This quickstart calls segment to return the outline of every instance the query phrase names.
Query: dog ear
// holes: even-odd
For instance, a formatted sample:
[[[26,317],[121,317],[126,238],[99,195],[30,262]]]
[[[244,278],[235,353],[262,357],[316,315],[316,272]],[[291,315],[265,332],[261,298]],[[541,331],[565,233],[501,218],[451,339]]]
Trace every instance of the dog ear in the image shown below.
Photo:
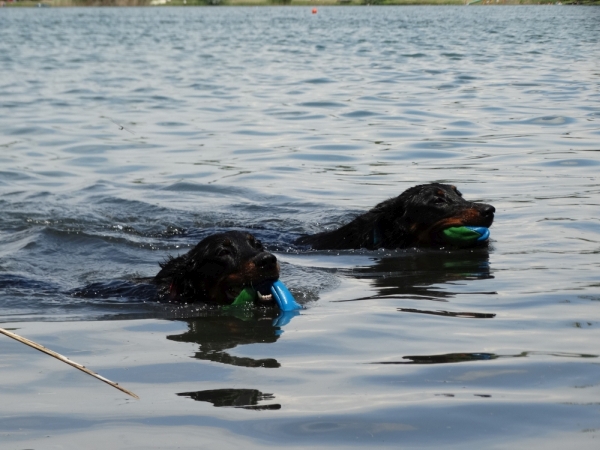
[[[398,217],[404,215],[406,209],[404,197],[403,199],[401,195],[396,197],[389,199],[376,205],[371,211],[372,212],[378,215]]]
[[[406,228],[406,221],[405,216],[406,210],[404,200],[399,196],[383,202],[375,206],[369,213],[369,221],[371,221],[371,240],[373,248],[381,248],[394,247],[400,236],[404,236]]]
[[[154,279],[164,285],[168,290],[168,294],[172,299],[177,298],[183,298],[196,300],[200,300],[206,296],[207,286],[211,278],[218,278],[218,269],[215,264],[211,265],[210,262],[205,263],[202,259],[192,257],[188,254],[177,257],[170,256],[166,261],[160,264],[161,269]]]
[[[399,196],[383,202],[377,205],[370,211],[374,221],[380,229],[383,229],[393,227],[398,220],[404,218],[406,213],[406,208],[404,200]]]
[[[217,261],[205,258],[205,255],[195,255],[190,260],[186,266],[185,273],[183,276],[183,281],[188,295],[193,297],[197,300],[202,300],[207,296],[209,291],[218,281],[223,275],[225,271],[224,266]]]
[[[216,280],[222,276],[224,271],[222,265],[214,261],[203,261],[194,265],[193,270],[189,273],[193,276],[204,281],[211,280]]]

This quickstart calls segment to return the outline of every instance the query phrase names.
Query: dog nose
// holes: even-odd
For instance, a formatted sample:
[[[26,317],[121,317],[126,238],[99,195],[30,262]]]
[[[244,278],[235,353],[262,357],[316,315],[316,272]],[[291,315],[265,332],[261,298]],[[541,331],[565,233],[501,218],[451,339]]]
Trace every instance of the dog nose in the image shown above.
[[[482,206],[484,207],[481,210],[481,214],[486,217],[494,215],[495,211],[495,208],[491,205],[486,205],[488,204]]]
[[[265,252],[258,254],[255,258],[254,258],[256,266],[260,268],[264,268],[277,263],[277,258],[273,254]]]

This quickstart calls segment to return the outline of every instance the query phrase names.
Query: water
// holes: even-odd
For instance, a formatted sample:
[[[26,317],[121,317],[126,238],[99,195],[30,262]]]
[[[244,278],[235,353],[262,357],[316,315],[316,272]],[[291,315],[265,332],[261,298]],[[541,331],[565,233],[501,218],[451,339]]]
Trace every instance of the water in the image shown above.
[[[0,325],[43,343],[133,390],[142,400],[127,400],[121,393],[6,338],[0,339],[3,358],[0,387],[4,407],[0,413],[0,441],[12,448],[48,446],[115,448],[341,447],[556,448],[596,448],[599,437],[600,229],[598,167],[600,163],[600,10],[592,7],[372,7],[296,8],[1,9],[0,16]],[[232,228],[251,230],[282,260],[282,278],[307,309],[287,323],[260,314],[240,317],[209,313],[198,307],[175,308],[150,302],[129,284],[130,278],[154,275],[166,255],[184,252],[211,232]],[[334,226],[413,185],[433,181],[452,182],[470,199],[492,203],[497,210],[490,249],[475,251],[392,251],[300,252],[291,244],[297,236]],[[89,287],[99,295],[75,296],[73,292]]]

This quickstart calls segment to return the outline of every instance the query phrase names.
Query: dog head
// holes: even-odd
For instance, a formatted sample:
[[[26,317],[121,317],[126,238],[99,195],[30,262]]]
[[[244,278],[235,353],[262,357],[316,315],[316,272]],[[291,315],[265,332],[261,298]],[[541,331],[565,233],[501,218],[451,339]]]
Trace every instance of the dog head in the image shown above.
[[[410,188],[397,197],[379,205],[374,209],[380,209],[381,215],[380,222],[385,225],[392,237],[396,233],[411,241],[410,245],[426,246],[430,245],[443,244],[442,231],[448,228],[465,226],[490,227],[494,219],[495,208],[489,204],[466,201],[455,186],[437,183],[432,184],[420,185]]]
[[[161,265],[162,270],[155,276],[155,281],[165,286],[171,299],[181,301],[201,301],[220,304],[231,304],[244,288],[250,286],[259,289],[261,284],[276,281],[279,277],[279,264],[276,257],[265,250],[261,242],[248,232],[230,231],[209,236],[204,239],[185,255],[170,259]]]

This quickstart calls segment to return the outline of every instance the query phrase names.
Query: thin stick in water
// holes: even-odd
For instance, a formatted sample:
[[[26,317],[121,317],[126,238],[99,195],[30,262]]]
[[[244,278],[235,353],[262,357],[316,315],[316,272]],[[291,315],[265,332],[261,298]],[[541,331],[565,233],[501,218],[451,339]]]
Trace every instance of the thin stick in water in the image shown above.
[[[0,334],[3,334],[35,349],[51,356],[96,378],[139,400],[139,398],[136,394],[128,390],[88,369],[82,365],[70,360],[64,356],[49,349],[35,342],[20,336],[0,327]]]

